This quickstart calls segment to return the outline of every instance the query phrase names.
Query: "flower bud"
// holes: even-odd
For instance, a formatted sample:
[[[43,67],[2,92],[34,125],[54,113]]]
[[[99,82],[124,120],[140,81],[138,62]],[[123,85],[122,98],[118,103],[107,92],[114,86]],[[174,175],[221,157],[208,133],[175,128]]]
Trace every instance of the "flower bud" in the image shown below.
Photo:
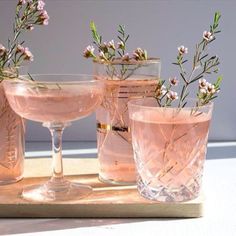
[[[30,31],[32,31],[34,28],[32,24],[29,25],[25,28]]]
[[[125,48],[125,46],[123,42],[121,41],[117,43],[117,47],[120,49],[124,50]]]
[[[0,56],[4,56],[2,55],[6,54],[6,49],[1,43],[0,46]]]
[[[101,50],[106,53],[107,51],[108,53],[108,43],[107,42],[103,42],[100,47]]]
[[[204,40],[209,41],[213,39],[213,34],[212,33],[208,31],[204,31],[203,34],[203,39],[206,39]]]
[[[24,53],[25,57],[25,60],[33,61],[34,60],[34,56],[33,55],[26,46]]]
[[[207,84],[207,81],[204,79],[199,79],[199,88],[206,88]]]
[[[25,48],[21,45],[19,45],[21,44],[17,45],[16,49],[16,53],[24,53],[25,52]]]
[[[83,56],[86,58],[93,57],[94,55],[94,50],[95,50],[93,46],[90,45],[86,47],[83,53]]]
[[[19,6],[22,5],[26,4],[26,0],[19,0],[17,5]]]
[[[111,40],[107,45],[108,47],[114,50],[115,50],[115,47],[114,40]]]
[[[103,51],[100,51],[99,56],[99,58],[103,60],[107,60],[107,59]]]
[[[127,61],[127,63],[130,59],[129,54],[127,52],[124,56],[123,54],[122,61]]]
[[[178,99],[178,95],[177,92],[171,91],[170,90],[167,94],[167,97],[172,100],[177,100]]]
[[[180,55],[187,54],[188,52],[188,48],[187,48],[182,45],[179,47],[178,46],[178,50]]]
[[[176,78],[176,77],[172,78],[169,78],[169,81],[172,86],[177,86],[179,82]]]
[[[45,5],[45,2],[41,0],[39,0],[37,4],[37,10],[41,11],[41,9],[42,11]]]
[[[138,48],[133,52],[133,56],[135,60],[147,60],[147,54],[146,50],[140,49],[142,48]]]

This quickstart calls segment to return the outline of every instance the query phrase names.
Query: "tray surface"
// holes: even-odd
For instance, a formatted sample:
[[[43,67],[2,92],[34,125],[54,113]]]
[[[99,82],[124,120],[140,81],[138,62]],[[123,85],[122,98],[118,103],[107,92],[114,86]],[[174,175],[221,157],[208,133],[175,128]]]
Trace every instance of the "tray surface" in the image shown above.
[[[20,195],[23,186],[45,182],[50,174],[51,159],[45,158],[32,159],[25,160],[25,178],[21,181],[15,184],[0,186],[0,217],[201,217],[203,214],[203,199],[200,197],[192,201],[181,203],[163,203],[151,201],[145,199],[139,195],[135,186],[115,186],[100,182],[97,175],[98,169],[98,164],[97,159],[92,159],[64,158],[64,172],[68,179],[73,181],[91,185],[93,188],[93,193],[86,198],[75,201],[50,203],[33,203],[23,200]]]

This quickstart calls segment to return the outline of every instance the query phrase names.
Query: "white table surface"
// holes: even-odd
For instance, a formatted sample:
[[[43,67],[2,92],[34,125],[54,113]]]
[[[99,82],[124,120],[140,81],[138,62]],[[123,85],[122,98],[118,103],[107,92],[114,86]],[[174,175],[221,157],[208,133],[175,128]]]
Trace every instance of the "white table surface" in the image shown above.
[[[107,219],[0,219],[0,235],[51,235],[79,235],[92,236],[100,235],[104,236],[109,235],[124,235],[173,236],[177,235],[206,236],[236,236],[236,150],[235,143],[219,147],[211,144],[208,153],[208,159],[205,164],[204,181],[204,191],[206,196],[205,209],[205,217],[194,219]],[[35,143],[28,145],[28,151],[33,151]],[[69,144],[67,145],[70,149],[79,151]],[[87,149],[89,144],[81,144]],[[38,153],[43,150],[39,148]],[[68,155],[71,155],[68,149]],[[224,158],[222,160],[219,155]]]

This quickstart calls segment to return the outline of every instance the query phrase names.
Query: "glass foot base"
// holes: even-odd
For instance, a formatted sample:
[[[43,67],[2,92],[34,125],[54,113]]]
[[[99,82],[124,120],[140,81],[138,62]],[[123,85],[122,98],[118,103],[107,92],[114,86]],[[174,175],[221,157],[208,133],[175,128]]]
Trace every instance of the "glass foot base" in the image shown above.
[[[22,196],[24,199],[31,201],[40,202],[48,202],[76,200],[87,197],[88,195],[92,193],[92,187],[85,185],[77,183],[75,183],[67,181],[66,184],[66,189],[64,183],[63,188],[59,186],[51,185],[49,180],[49,182],[43,185],[34,185],[26,187],[23,189]]]

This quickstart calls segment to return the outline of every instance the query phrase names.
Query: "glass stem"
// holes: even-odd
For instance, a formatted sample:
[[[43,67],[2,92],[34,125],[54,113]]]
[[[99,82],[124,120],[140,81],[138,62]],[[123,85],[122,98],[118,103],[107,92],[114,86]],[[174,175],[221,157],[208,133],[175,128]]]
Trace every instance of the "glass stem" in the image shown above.
[[[64,128],[65,127],[56,126],[58,127],[51,127],[50,130],[52,138],[52,156],[53,160],[52,165],[52,172],[53,170],[52,177],[55,178],[63,178],[63,172],[62,153],[62,136]]]
[[[53,157],[52,164],[52,177],[50,181],[57,182],[63,182],[64,177],[63,172],[62,153],[62,135],[65,127],[69,125],[70,124],[60,123],[44,123],[43,125],[47,127],[50,131],[52,138],[52,159]]]

